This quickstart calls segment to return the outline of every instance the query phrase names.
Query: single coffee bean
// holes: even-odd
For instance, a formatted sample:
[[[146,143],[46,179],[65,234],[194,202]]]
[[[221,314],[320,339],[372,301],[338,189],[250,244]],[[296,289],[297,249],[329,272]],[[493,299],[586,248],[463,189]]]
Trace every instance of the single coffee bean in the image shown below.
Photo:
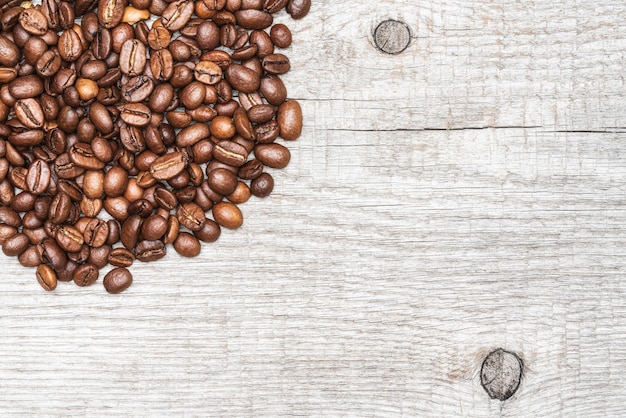
[[[260,75],[252,70],[240,64],[231,64],[226,70],[225,74],[226,78],[232,87],[244,93],[252,93],[257,91],[260,86]],[[274,61],[267,61],[271,69],[277,68],[275,64],[279,61],[275,59]]]
[[[181,29],[189,22],[194,10],[193,2],[186,0],[176,0],[171,2],[163,12],[161,19],[163,26],[171,32],[174,32]]]
[[[277,121],[280,128],[280,136],[286,140],[295,140],[300,136],[302,129],[302,111],[298,102],[294,100],[289,100],[279,106],[277,117]]]
[[[132,275],[126,268],[122,267],[118,267],[113,269],[104,276],[103,283],[106,291],[111,294],[115,294],[120,293],[127,289],[132,283]]]
[[[291,156],[288,148],[276,143],[269,144],[258,144],[254,150],[255,157],[264,164],[269,167],[279,169],[285,168],[289,163]]]
[[[188,161],[187,156],[181,152],[172,152],[162,156],[153,162],[150,168],[150,172],[155,179],[160,180],[167,180],[173,178],[186,168]]]
[[[23,253],[18,256],[18,260],[21,265],[25,267],[36,267],[40,265],[41,261],[38,254],[37,249],[35,245],[30,245]]]
[[[181,232],[176,239],[173,244],[175,251],[179,254],[184,257],[194,257],[200,254],[201,248],[199,240],[193,235],[187,232]]]
[[[124,10],[127,4],[127,0],[99,0],[98,5],[98,19],[101,25],[108,29],[115,27],[121,22],[123,16]]]
[[[145,240],[154,240],[161,239],[165,234],[167,230],[168,225],[168,221],[160,216],[156,215],[152,215],[146,219],[143,223],[141,227],[141,234]]]
[[[69,62],[73,62],[77,60],[81,55],[83,51],[82,41],[77,31],[72,28],[62,32],[59,38],[58,53],[62,59]]]
[[[57,242],[62,249],[68,252],[75,252],[79,251],[84,243],[83,233],[82,235],[75,227],[68,225],[63,225],[57,229],[55,237]]]
[[[280,48],[287,48],[291,45],[292,41],[292,33],[286,25],[282,24],[276,24],[271,28],[270,32],[270,36],[274,45]]]
[[[89,258],[87,262],[93,264],[96,268],[101,269],[105,267],[108,263],[108,257],[111,251],[111,247],[107,245],[102,245],[104,246],[90,248]]]
[[[108,257],[108,263],[114,266],[119,267],[128,267],[132,265],[135,259],[135,255],[129,250],[125,248],[119,247],[121,248],[116,248],[111,250]]]
[[[3,253],[7,256],[18,256],[24,252],[29,247],[30,243],[29,239],[25,234],[21,233],[17,233],[9,238],[3,243],[2,248]]]
[[[122,226],[120,236],[122,244],[128,249],[131,250],[136,246],[140,236],[141,228],[143,221],[139,215],[130,215],[124,222]]]
[[[148,45],[151,49],[155,50],[159,50],[167,48],[171,42],[171,32],[164,27],[160,26],[153,26],[148,35]]]
[[[26,181],[28,188],[28,190],[34,194],[39,195],[45,192],[48,187],[50,182],[51,172],[49,165],[45,161],[38,159],[33,162],[30,166],[26,177]]]
[[[18,100],[21,99],[33,98],[40,95],[44,92],[44,84],[41,78],[35,75],[28,75],[15,79],[8,84],[8,89],[10,94],[13,98]]]
[[[154,89],[154,82],[148,77],[144,75],[139,75],[131,78],[122,86],[121,91],[122,98],[128,102],[141,102],[150,96]]]
[[[278,75],[287,73],[291,67],[289,59],[285,55],[281,54],[270,54],[263,59],[262,66],[265,72],[269,74],[278,74]]]
[[[274,186],[274,181],[272,176],[268,173],[262,173],[261,175],[253,180],[252,181],[250,186],[250,190],[253,195],[259,197],[265,197],[270,195],[273,190]]]
[[[44,290],[49,291],[54,290],[57,286],[57,276],[52,268],[45,264],[40,264],[37,268],[36,273],[36,277],[38,282]]]
[[[251,122],[257,124],[261,124],[266,123],[270,121],[275,117],[276,111],[274,106],[267,104],[258,104],[249,108],[247,112],[248,117]]]
[[[99,275],[99,271],[97,267],[90,263],[85,263],[77,267],[73,274],[73,280],[76,285],[83,287],[92,285],[97,280]]]
[[[42,262],[52,267],[55,271],[59,271],[66,267],[67,261],[67,255],[56,242],[55,240],[50,238],[46,238],[41,241],[37,246],[39,256]]]
[[[15,66],[19,61],[21,57],[21,52],[17,46],[12,42],[4,35],[0,35],[0,66],[11,67]]]
[[[235,11],[235,15],[238,24],[242,27],[246,29],[258,29],[256,30],[264,29],[272,25],[273,21],[273,18],[271,14],[261,10],[250,9]]]
[[[208,173],[207,180],[210,187],[213,190],[217,193],[223,195],[228,195],[234,192],[237,186],[238,182],[236,174],[228,170],[222,168],[218,168]]]
[[[120,114],[120,118],[126,123],[130,125],[143,127],[150,123],[151,115],[150,109],[142,103],[128,103],[122,106]]]
[[[230,229],[235,229],[240,227],[243,223],[243,216],[239,208],[235,204],[228,202],[219,202],[213,207],[212,211],[213,217],[218,224],[223,227]]]
[[[107,222],[101,219],[95,218],[88,222],[86,226],[83,234],[84,242],[88,245],[92,247],[100,247],[105,245],[107,239],[109,234],[109,228]]]
[[[170,211],[175,209],[179,202],[176,196],[172,191],[167,188],[163,187],[157,187],[154,191],[153,196],[154,194],[154,199],[158,206],[167,210]]]
[[[166,255],[166,246],[162,241],[158,240],[149,241],[145,240],[138,243],[135,252],[137,260],[144,262],[148,262],[155,261],[162,258]]]
[[[286,11],[289,13],[292,18],[297,20],[302,18],[306,16],[310,10],[311,4],[311,0],[289,0],[286,7]]]
[[[202,140],[210,137],[210,129],[208,125],[201,123],[196,123],[180,131],[176,138],[176,144],[180,147],[184,147],[191,146]]]
[[[81,143],[76,143],[70,147],[69,153],[69,157],[72,162],[77,166],[85,169],[92,170],[100,170],[104,168],[104,163],[97,158],[94,154],[89,144]]]
[[[197,231],[201,229],[206,221],[206,217],[204,211],[196,203],[190,202],[191,203],[186,203],[179,206],[177,212],[177,217],[181,225],[185,226],[187,228],[192,231]]]
[[[264,0],[263,5],[264,10],[265,10],[269,13],[276,13],[283,9],[286,5],[288,2],[288,0]]]
[[[213,155],[216,160],[234,167],[240,167],[247,161],[248,153],[244,146],[235,142],[223,140],[217,143],[213,150]]]
[[[194,72],[195,79],[205,84],[212,85],[216,84],[222,80],[222,68],[216,63],[208,60],[204,60],[195,65]]]
[[[120,68],[123,73],[133,76],[139,75],[143,72],[146,62],[146,50],[145,45],[136,39],[129,39],[123,43],[120,53]]]
[[[18,100],[15,104],[15,114],[18,120],[26,127],[30,129],[38,129],[42,127],[45,121],[43,110],[38,101],[32,98]]]
[[[217,240],[221,234],[221,229],[218,223],[208,218],[203,228],[197,231],[193,231],[194,236],[195,236],[200,240],[204,242],[211,243],[217,241]]]

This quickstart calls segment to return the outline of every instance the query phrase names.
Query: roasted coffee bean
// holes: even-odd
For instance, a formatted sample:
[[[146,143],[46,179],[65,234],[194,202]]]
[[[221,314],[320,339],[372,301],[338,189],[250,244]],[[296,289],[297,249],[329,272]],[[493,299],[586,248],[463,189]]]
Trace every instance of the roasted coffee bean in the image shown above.
[[[103,282],[105,289],[108,293],[115,294],[120,293],[127,289],[132,283],[132,275],[126,268],[122,267],[118,267],[113,269],[104,276]]]
[[[67,255],[56,242],[55,240],[50,238],[46,238],[41,241],[37,246],[39,256],[42,262],[52,267],[56,271],[60,271],[66,266],[67,262]]]
[[[38,254],[36,246],[30,245],[23,253],[18,256],[18,260],[21,265],[25,267],[36,267],[40,265],[41,261]]]
[[[311,0],[289,0],[286,9],[293,19],[300,19],[306,16],[310,10],[311,4]]]
[[[165,180],[173,178],[181,172],[187,166],[188,160],[186,156],[181,152],[172,152],[160,157],[151,164],[150,172],[155,179],[160,180]]]
[[[180,131],[176,138],[176,144],[180,147],[184,147],[191,146],[204,139],[209,138],[211,133],[208,125],[201,123],[196,123]]]
[[[76,228],[69,225],[61,225],[57,230],[55,236],[57,242],[62,249],[68,252],[76,252],[80,250],[84,242],[83,234],[80,233]]]
[[[190,19],[194,10],[194,6],[192,2],[188,0],[176,0],[168,4],[170,5],[163,11],[161,20],[164,27],[172,32],[182,29]]]
[[[212,211],[213,217],[218,224],[223,227],[230,229],[235,229],[240,227],[243,223],[243,216],[239,208],[235,204],[228,202],[219,202],[213,207]]]
[[[240,167],[247,161],[248,153],[244,146],[232,141],[223,140],[216,144],[213,150],[213,155],[216,160],[234,167]]]
[[[45,161],[38,159],[31,164],[28,170],[26,178],[26,182],[28,187],[28,190],[34,194],[39,195],[45,192],[48,187],[50,182],[51,172],[49,165]]]
[[[238,24],[242,27],[246,29],[264,29],[272,25],[273,19],[271,14],[261,10],[250,9],[235,11],[235,15]]]
[[[270,54],[263,59],[262,66],[265,72],[269,74],[284,74],[289,71],[291,67],[289,59],[285,55],[281,54]]]
[[[166,255],[166,247],[163,241],[157,240],[151,241],[145,240],[138,243],[135,252],[137,260],[144,262],[148,262],[155,261],[162,258]]]
[[[43,289],[47,291],[53,291],[57,286],[57,276],[52,268],[45,264],[40,264],[37,268],[36,273],[36,277],[38,282]]]
[[[73,280],[75,284],[82,287],[91,285],[97,281],[99,275],[99,271],[97,267],[90,263],[85,263],[77,267],[73,274]]]
[[[11,96],[16,100],[36,97],[44,92],[44,84],[41,78],[35,75],[29,75],[27,76],[20,77],[8,83],[8,89]]]
[[[146,62],[146,50],[145,45],[136,39],[130,39],[123,43],[120,53],[120,69],[125,74],[133,76],[139,75],[143,72]]]
[[[127,4],[127,0],[99,0],[98,5],[98,19],[101,25],[109,29],[117,26],[121,21],[123,16],[124,10]]]
[[[87,262],[93,264],[96,268],[101,269],[105,267],[108,263],[108,257],[111,251],[111,247],[107,245],[102,245],[104,246],[90,248],[89,258]]]
[[[191,203],[186,203],[179,206],[177,212],[177,217],[181,225],[185,226],[187,228],[192,231],[197,231],[201,229],[206,221],[206,217],[204,211],[196,203],[190,202]]]
[[[145,105],[141,103],[128,103],[123,105],[120,112],[120,118],[126,123],[130,125],[143,127],[150,123],[151,115],[150,109]]]
[[[154,82],[148,77],[144,75],[139,75],[141,76],[132,77],[122,86],[121,91],[122,98],[128,102],[141,102],[150,96],[154,88]]]
[[[275,46],[282,48],[287,48],[291,45],[292,41],[292,33],[286,25],[282,24],[277,24],[272,27],[270,31],[270,35],[271,39]]]
[[[254,150],[255,157],[264,164],[269,167],[279,169],[285,168],[289,163],[291,156],[288,148],[276,143],[269,144],[258,144]]]
[[[261,175],[253,180],[250,185],[250,191],[254,196],[261,197],[265,197],[271,194],[273,190],[274,186],[274,181],[272,176],[268,173],[262,173]]]
[[[227,69],[225,73],[226,78],[232,87],[244,93],[252,93],[257,91],[260,86],[260,75],[252,70],[240,64],[231,64]],[[275,59],[268,62],[270,69],[277,69],[278,67],[276,64],[279,60]],[[276,54],[270,56],[270,58],[275,56]]]
[[[203,83],[208,85],[212,85],[216,84],[222,80],[222,70],[218,64],[212,61],[204,60],[195,65],[194,71],[195,79]],[[249,82],[253,84],[253,81]]]
[[[187,232],[181,232],[176,239],[173,244],[173,246],[177,253],[184,257],[194,257],[200,254],[201,248],[200,242],[195,236]]]
[[[3,253],[7,256],[18,256],[24,252],[29,247],[30,243],[29,239],[24,233],[18,233],[5,240],[5,241],[2,245],[2,249]]]
[[[146,219],[143,223],[141,227],[141,234],[145,240],[154,240],[161,239],[165,234],[167,230],[168,225],[167,220],[158,215],[152,215]]]
[[[63,60],[70,62],[76,61],[81,55],[83,51],[82,41],[77,31],[72,28],[63,31],[59,37],[58,53]]]
[[[264,0],[263,5],[264,10],[272,14],[278,12],[284,8],[288,2],[288,0]]]
[[[159,50],[167,48],[171,42],[171,34],[169,30],[162,26],[153,26],[148,35],[148,45],[151,49],[155,50]]]
[[[119,247],[121,248],[116,248],[111,250],[108,257],[108,263],[114,266],[119,267],[128,267],[132,265],[135,259],[135,255],[129,250],[125,248]]]
[[[236,174],[228,170],[222,168],[218,168],[208,173],[207,178],[208,183],[211,189],[217,193],[223,195],[227,195],[233,193],[237,186],[237,182],[238,182]]]
[[[100,247],[105,245],[107,239],[109,234],[109,228],[107,222],[98,218],[94,218],[88,222],[86,226],[83,234],[84,242],[88,245],[92,247]]]
[[[301,108],[298,102],[294,100],[289,100],[280,105],[277,116],[277,121],[280,128],[280,135],[283,139],[290,140],[295,140],[300,136],[302,129],[302,113]]]

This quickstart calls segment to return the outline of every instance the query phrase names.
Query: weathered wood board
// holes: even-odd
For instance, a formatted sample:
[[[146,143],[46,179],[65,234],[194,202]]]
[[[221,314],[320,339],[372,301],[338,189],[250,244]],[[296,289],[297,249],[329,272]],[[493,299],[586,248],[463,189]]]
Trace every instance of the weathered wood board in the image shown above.
[[[626,61],[626,3],[612,0],[535,2],[474,0],[345,2],[319,0],[305,19],[295,22],[282,15],[295,34],[289,53],[294,71],[284,78],[292,98],[300,99],[307,120],[301,140],[290,145],[293,160],[286,170],[275,172],[276,186],[273,196],[244,204],[245,224],[239,231],[226,231],[196,259],[184,260],[171,253],[162,262],[133,266],[134,284],[124,295],[108,296],[100,285],[84,288],[61,284],[53,294],[41,291],[31,270],[2,255],[0,306],[0,416],[346,416],[597,417],[626,415],[626,329],[626,88],[623,74]],[[498,346],[519,354],[526,369],[518,392],[506,401],[491,400],[480,384],[479,370],[484,357]],[[401,20],[411,28],[412,44],[399,55],[377,52],[371,37],[378,22],[391,18]]]

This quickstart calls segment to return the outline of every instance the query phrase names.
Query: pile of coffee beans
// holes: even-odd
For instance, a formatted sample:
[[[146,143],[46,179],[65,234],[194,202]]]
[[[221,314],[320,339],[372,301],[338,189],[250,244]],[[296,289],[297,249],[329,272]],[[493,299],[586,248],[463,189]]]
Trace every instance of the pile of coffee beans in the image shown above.
[[[36,279],[45,290],[55,290],[58,281],[72,281],[81,287],[95,283],[106,266],[114,266],[103,278],[105,290],[119,294],[133,282],[128,268],[137,260],[144,262],[159,260],[171,246],[182,257],[198,256],[202,242],[215,242],[222,228],[237,229],[244,221],[239,206],[252,196],[265,197],[273,191],[274,179],[264,168],[282,169],[290,162],[290,152],[282,142],[298,139],[303,126],[300,104],[287,98],[287,91],[280,77],[290,70],[290,61],[280,50],[289,47],[293,38],[288,26],[273,23],[275,13],[287,13],[297,20],[307,15],[311,0],[45,0],[39,5],[12,0],[0,0],[0,244],[5,255],[17,257],[22,265],[36,268]]]

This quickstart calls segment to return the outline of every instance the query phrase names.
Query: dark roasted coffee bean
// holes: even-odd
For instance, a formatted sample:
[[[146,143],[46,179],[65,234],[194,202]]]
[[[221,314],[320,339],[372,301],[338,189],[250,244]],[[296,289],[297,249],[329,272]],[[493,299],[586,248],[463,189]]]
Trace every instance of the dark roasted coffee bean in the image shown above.
[[[208,125],[200,123],[196,123],[186,128],[181,130],[177,136],[176,140],[176,144],[180,147],[185,147],[193,145],[202,140],[210,137],[210,130]]]
[[[171,32],[164,27],[160,26],[153,26],[151,30],[148,32],[148,36],[147,43],[148,41],[148,46],[154,50],[159,50],[167,48],[171,42]]]
[[[76,252],[80,250],[84,242],[83,235],[75,228],[69,225],[63,225],[57,229],[55,236],[57,242],[62,249],[68,252]]]
[[[89,258],[87,262],[93,264],[96,268],[101,269],[105,267],[108,263],[108,257],[111,251],[111,247],[107,245],[102,245],[104,246],[90,248]]]
[[[260,86],[260,74],[257,73],[239,64],[231,64],[227,69],[225,73],[226,78],[232,86],[234,88],[244,93],[249,93],[256,92]],[[274,64],[278,61],[269,61]]]
[[[18,256],[18,260],[21,265],[25,267],[36,267],[40,265],[41,261],[38,254],[37,249],[35,245],[30,245],[23,253]]]
[[[50,238],[46,238],[41,241],[41,243],[37,245],[39,256],[43,263],[51,266],[56,271],[60,271],[66,266],[67,262],[67,258],[66,254],[56,242],[55,240]]]
[[[238,24],[242,27],[246,29],[264,29],[272,25],[273,19],[271,14],[261,10],[249,9],[236,11],[235,15]]]
[[[166,209],[169,211],[174,210],[179,203],[175,195],[172,191],[167,188],[163,187],[157,187],[154,192],[154,199],[158,206]]]
[[[163,241],[157,240],[151,241],[145,240],[138,243],[135,251],[136,257],[139,261],[148,262],[155,261],[162,258],[166,255],[166,247]]]
[[[208,183],[211,189],[217,193],[223,195],[227,195],[233,192],[237,186],[237,176],[232,172],[228,170],[222,168],[218,168],[208,173],[207,178]]]
[[[277,139],[280,133],[280,126],[276,120],[272,120],[266,123],[255,126],[255,134],[257,142],[263,144],[272,142]]]
[[[26,127],[30,129],[38,129],[42,127],[45,121],[43,110],[38,101],[32,98],[18,100],[15,104],[15,113],[18,120]]]
[[[240,204],[244,203],[250,199],[251,193],[250,188],[247,184],[242,181],[238,181],[237,187],[236,187],[234,192],[226,196],[226,198],[233,203]]]
[[[111,250],[108,257],[108,262],[112,265],[118,267],[128,267],[132,265],[135,259],[135,257],[133,253],[125,248],[119,247],[121,248],[116,248]]]
[[[236,142],[223,140],[217,143],[213,150],[213,155],[216,160],[235,167],[240,167],[247,161],[248,153],[244,147]]]
[[[263,59],[262,66],[265,71],[269,74],[284,74],[288,72],[291,68],[289,59],[285,55],[281,54],[270,54]]]
[[[132,77],[122,86],[121,91],[122,98],[128,102],[141,102],[150,96],[154,88],[154,82],[148,77],[144,75],[139,75],[141,76]]]
[[[82,41],[77,31],[72,28],[63,31],[59,37],[58,52],[61,58],[66,61],[71,62],[76,61],[81,55],[83,51]]]
[[[141,217],[137,215],[131,215],[124,222],[121,229],[120,236],[122,244],[128,249],[131,250],[136,246],[140,236],[141,226],[143,221]]]
[[[17,228],[22,226],[22,220],[19,215],[16,211],[8,207],[4,206],[0,206],[0,224],[7,225]]]
[[[205,60],[206,61],[201,61],[197,64],[194,69],[194,73],[196,80],[208,85],[212,85],[216,84],[222,80],[222,70],[217,63],[211,61]]]
[[[146,219],[143,223],[141,227],[141,234],[143,238],[150,241],[160,239],[164,236],[167,230],[167,220],[157,215],[152,215]]]
[[[40,264],[37,268],[36,273],[36,277],[38,282],[43,289],[47,291],[53,291],[57,286],[57,276],[54,270],[45,264]]]
[[[132,275],[127,269],[122,267],[118,267],[113,269],[104,276],[103,282],[105,289],[108,293],[115,294],[120,293],[127,289],[132,283]]]
[[[97,158],[94,154],[89,144],[81,143],[77,143],[70,147],[69,154],[70,159],[73,163],[79,167],[90,170],[100,170],[104,167],[104,163]]]
[[[263,95],[269,103],[275,106],[279,106],[286,100],[287,96],[287,91],[283,82],[277,75],[272,75],[270,74],[263,77],[260,82],[260,90]]]
[[[75,284],[82,287],[91,285],[97,281],[99,275],[99,271],[97,267],[91,263],[87,263],[78,266],[73,274],[73,280]]]
[[[9,92],[14,99],[20,99],[33,98],[38,96],[44,92],[44,84],[41,78],[35,75],[30,75],[28,76],[20,77],[10,82],[8,86]]]
[[[36,8],[27,8],[21,13],[19,17],[19,23],[21,27],[29,33],[36,36],[45,34],[48,29],[48,23],[47,19],[45,15],[40,9]]]
[[[120,112],[120,118],[126,123],[130,125],[143,127],[150,123],[151,114],[150,110],[147,106],[142,103],[128,103],[123,105]]]
[[[204,211],[196,203],[191,202],[180,205],[177,210],[177,217],[181,225],[185,226],[187,228],[192,231],[197,231],[201,229],[206,221],[206,217]]]
[[[250,121],[256,124],[260,124],[267,123],[275,117],[276,112],[275,107],[267,104],[258,104],[249,108],[247,112],[248,117]]]

